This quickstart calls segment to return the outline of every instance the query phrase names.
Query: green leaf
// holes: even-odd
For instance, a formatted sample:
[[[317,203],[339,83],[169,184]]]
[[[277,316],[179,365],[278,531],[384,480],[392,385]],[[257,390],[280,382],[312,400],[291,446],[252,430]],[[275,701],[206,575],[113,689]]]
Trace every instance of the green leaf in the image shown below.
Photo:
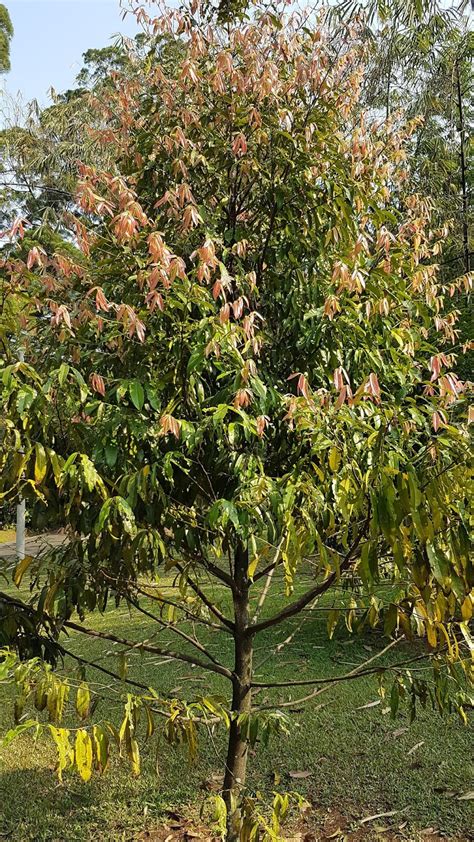
[[[118,447],[114,444],[106,444],[104,449],[106,462],[109,467],[112,468],[115,466],[118,456]]]
[[[451,570],[449,560],[444,552],[437,546],[431,543],[427,543],[426,547],[431,567],[435,578],[441,586],[445,586],[449,583]]]
[[[396,605],[392,603],[390,605],[385,613],[384,620],[384,635],[391,637],[396,628],[398,616],[398,609]]]
[[[136,409],[140,411],[143,407],[145,398],[144,390],[141,384],[138,380],[134,380],[130,382],[128,390],[132,401]]]
[[[5,748],[15,739],[20,735],[31,728],[38,726],[37,720],[30,719],[8,730],[0,741],[0,747]]]
[[[33,560],[33,556],[26,556],[20,560],[15,569],[13,576],[13,583],[19,588],[24,574],[30,565]]]
[[[59,384],[61,387],[65,384],[67,377],[69,373],[69,367],[66,363],[62,363],[59,369],[58,374],[58,378]]]
[[[395,681],[392,686],[390,698],[390,710],[392,718],[394,718],[397,712],[399,706],[400,690],[398,681]]]

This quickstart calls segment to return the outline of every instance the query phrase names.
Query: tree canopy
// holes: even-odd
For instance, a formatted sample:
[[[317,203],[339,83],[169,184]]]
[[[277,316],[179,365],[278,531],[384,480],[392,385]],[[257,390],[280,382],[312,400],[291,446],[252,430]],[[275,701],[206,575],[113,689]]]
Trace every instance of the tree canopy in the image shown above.
[[[75,200],[61,218],[61,233],[35,243],[22,219],[12,226],[2,262],[2,301],[25,299],[22,321],[26,362],[15,362],[3,353],[1,492],[5,500],[28,499],[59,513],[67,526],[68,544],[43,558],[19,562],[14,581],[31,573],[31,599],[0,594],[3,642],[26,657],[55,662],[68,629],[112,641],[114,634],[94,632],[86,618],[94,610],[105,611],[109,597],[151,616],[143,598],[153,597],[157,625],[176,634],[176,650],[141,640],[121,639],[122,645],[176,657],[222,676],[223,697],[175,700],[129,695],[119,739],[138,770],[137,708],[160,704],[169,738],[185,740],[194,751],[195,728],[209,711],[229,729],[229,741],[223,789],[230,838],[235,838],[246,812],[239,805],[249,746],[263,730],[283,728],[281,714],[254,706],[252,691],[273,681],[255,679],[252,658],[256,638],[332,593],[328,633],[343,619],[351,630],[381,627],[389,638],[423,638],[433,664],[437,706],[453,704],[464,717],[465,696],[459,682],[468,665],[464,649],[472,607],[472,560],[469,553],[469,388],[455,373],[456,313],[448,297],[473,282],[468,272],[446,283],[437,271],[447,228],[433,224],[433,203],[411,188],[408,149],[419,122],[393,113],[383,117],[361,107],[364,67],[363,26],[341,29],[336,42],[325,22],[256,3],[249,18],[219,20],[195,0],[190,8],[168,10],[153,20],[143,7],[135,12],[148,34],[148,50],[135,58],[134,72],[113,72],[91,128],[96,143],[109,153],[108,165],[83,163]],[[66,693],[34,663],[22,674],[25,701],[41,687],[39,708],[47,696],[61,772],[74,763],[84,778],[107,764],[106,731],[81,729],[73,752],[60,717]],[[426,702],[428,688],[400,667],[394,674],[393,706],[403,693]],[[214,655],[198,640],[201,623],[230,640],[231,657]],[[266,595],[284,582],[286,596],[277,610],[267,610]],[[160,588],[168,575],[176,582],[172,597]],[[380,581],[391,582],[390,599],[380,597]],[[318,687],[318,676],[294,684]]]
[[[13,27],[8,10],[4,4],[0,4],[0,73],[7,72],[10,68],[10,42],[13,35]]]

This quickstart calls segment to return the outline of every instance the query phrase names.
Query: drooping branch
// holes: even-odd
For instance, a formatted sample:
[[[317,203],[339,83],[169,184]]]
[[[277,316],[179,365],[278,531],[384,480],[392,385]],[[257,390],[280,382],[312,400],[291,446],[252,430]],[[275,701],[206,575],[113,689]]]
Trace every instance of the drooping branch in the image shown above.
[[[223,667],[223,665],[197,640],[172,623],[166,621],[144,608],[139,603],[128,596],[127,599],[134,607],[138,611],[160,625],[163,628],[173,632],[200,651],[204,655],[212,662],[219,667]]]
[[[253,682],[251,686],[270,688],[298,686],[328,685],[368,675],[381,670],[394,669],[414,660],[418,660],[423,657],[426,657],[424,653],[411,658],[407,661],[383,667],[378,666],[376,667],[368,668],[369,664],[381,657],[388,651],[405,639],[403,634],[401,637],[391,641],[387,646],[349,672],[342,675],[323,678],[305,679],[280,682]]]
[[[157,596],[142,588],[135,584],[135,590],[144,596],[160,604],[169,606],[180,610],[191,622],[201,624],[213,630],[230,634],[231,630],[229,627],[214,623],[190,611],[188,607],[161,595]]]
[[[149,691],[149,686],[128,677],[123,677],[111,670],[95,662],[86,659],[76,654],[65,648],[62,644],[55,642],[55,644],[59,652],[64,656],[70,657],[83,666],[86,666],[99,671],[104,674],[112,678],[118,682],[122,682],[145,691]]]
[[[224,666],[206,662],[185,653],[176,652],[171,650],[144,642],[129,640],[110,633],[96,631],[85,627],[72,621],[65,621],[62,626],[92,637],[111,641],[127,647],[131,650],[134,649],[169,657],[175,660],[182,661],[212,672],[219,674],[230,679],[232,678],[232,672]]]

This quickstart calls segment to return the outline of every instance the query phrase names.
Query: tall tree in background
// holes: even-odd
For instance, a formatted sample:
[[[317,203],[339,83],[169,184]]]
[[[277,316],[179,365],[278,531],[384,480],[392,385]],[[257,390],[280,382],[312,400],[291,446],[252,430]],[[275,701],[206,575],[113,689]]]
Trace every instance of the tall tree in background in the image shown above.
[[[250,21],[202,19],[197,0],[190,9],[169,10],[153,21],[141,7],[136,13],[150,32],[151,49],[136,71],[113,77],[93,131],[100,145],[115,152],[110,166],[83,164],[75,208],[67,209],[64,241],[34,245],[23,255],[24,223],[16,223],[9,233],[16,247],[2,261],[3,300],[22,294],[34,303],[35,317],[24,325],[29,332],[29,363],[5,364],[2,374],[1,493],[12,502],[22,495],[58,511],[68,527],[68,545],[42,560],[21,562],[14,581],[32,572],[30,600],[0,593],[3,640],[23,655],[53,661],[67,650],[67,630],[188,663],[217,675],[223,688],[219,698],[161,699],[158,686],[127,699],[121,730],[90,719],[87,687],[77,692],[77,711],[84,720],[73,747],[62,723],[68,686],[36,663],[20,672],[23,700],[49,710],[60,772],[74,765],[85,779],[108,764],[111,733],[139,771],[138,710],[147,708],[147,735],[152,736],[155,714],[164,717],[167,737],[195,747],[197,726],[211,715],[229,729],[223,788],[229,838],[236,839],[246,819],[244,789],[249,746],[285,724],[274,697],[261,706],[254,694],[259,687],[275,690],[272,661],[256,672],[256,643],[273,629],[330,595],[329,635],[340,618],[353,630],[381,626],[395,640],[425,637],[428,649],[413,656],[432,663],[436,705],[464,710],[458,682],[467,663],[463,644],[472,610],[472,567],[468,538],[469,406],[449,353],[458,316],[441,308],[447,291],[432,262],[442,253],[442,233],[432,225],[432,203],[408,189],[407,151],[416,125],[362,113],[360,98],[364,73],[357,30],[335,40],[323,24],[256,4]],[[86,614],[105,610],[110,595],[169,635],[167,645],[131,636],[119,638],[110,630],[95,632]],[[401,694],[427,701],[429,684],[407,674],[405,659],[396,666],[391,699],[395,710]],[[320,683],[317,675],[285,684],[307,688],[301,704]],[[381,579],[392,586],[387,603],[378,594]],[[207,645],[209,631],[223,641],[217,650]],[[162,588],[171,574],[175,587]]]
[[[365,33],[364,43],[368,59],[365,72],[361,104],[375,114],[388,116],[401,109],[408,118],[422,117],[411,143],[409,154],[413,184],[433,201],[433,222],[449,229],[440,268],[444,282],[470,271],[472,248],[472,205],[473,165],[472,144],[469,140],[472,134],[474,79],[472,67],[473,40],[466,14],[469,5],[465,0],[448,4],[437,0],[406,0],[402,2],[379,0],[343,0],[328,11],[334,29],[358,19],[363,22]],[[472,351],[472,306],[467,279],[465,287],[456,294],[455,302],[461,314],[455,351],[457,355],[456,368],[465,376],[472,378],[474,355]]]
[[[9,13],[5,5],[0,2],[0,73],[7,72],[10,70],[10,42],[14,32],[13,27]]]
[[[125,73],[140,58],[140,35],[127,48],[122,41],[113,46],[86,51],[83,57],[84,65],[77,77],[77,87],[60,94],[51,90],[53,104],[41,110],[35,101],[29,104],[23,113],[13,113],[0,135],[0,224],[7,228],[17,216],[23,218],[39,241],[49,236],[48,232],[59,230],[63,211],[74,204],[74,186],[76,182],[78,162],[98,161],[100,155],[103,165],[108,166],[107,153],[113,157],[113,149],[107,150],[96,143],[94,134],[95,122],[98,118],[98,104],[106,98],[113,72]]]

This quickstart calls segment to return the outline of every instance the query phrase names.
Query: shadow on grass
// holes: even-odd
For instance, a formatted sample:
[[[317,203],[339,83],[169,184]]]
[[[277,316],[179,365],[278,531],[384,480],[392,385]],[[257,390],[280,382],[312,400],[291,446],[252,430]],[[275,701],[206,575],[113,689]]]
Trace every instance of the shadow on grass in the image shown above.
[[[13,842],[88,842],[93,839],[102,842],[119,842],[137,839],[146,831],[152,831],[161,825],[170,810],[185,816],[192,809],[190,805],[199,805],[206,796],[205,781],[215,770],[212,757],[208,755],[203,743],[203,753],[196,764],[190,765],[185,752],[170,747],[160,739],[158,762],[154,746],[142,747],[142,774],[138,777],[132,777],[127,762],[114,759],[103,776],[95,776],[87,783],[81,781],[75,773],[65,772],[63,784],[59,783],[44,746],[39,745],[33,761],[38,760],[38,768],[0,769],[0,840],[7,839]],[[26,737],[19,739],[17,745],[33,742]],[[29,754],[33,754],[29,745],[22,745],[22,749],[30,749]]]

